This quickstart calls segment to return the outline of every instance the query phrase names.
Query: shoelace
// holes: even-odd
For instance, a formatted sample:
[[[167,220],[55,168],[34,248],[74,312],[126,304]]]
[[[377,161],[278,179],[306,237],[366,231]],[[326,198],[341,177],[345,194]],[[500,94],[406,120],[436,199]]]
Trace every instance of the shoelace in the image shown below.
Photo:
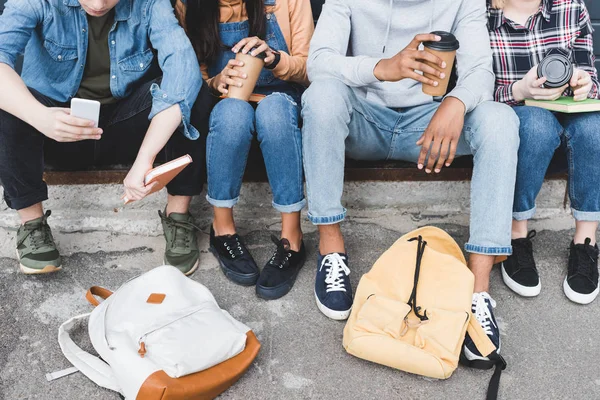
[[[291,256],[290,248],[290,244],[288,240],[284,238],[280,240],[275,236],[271,234],[271,239],[273,243],[277,245],[277,248],[270,260],[269,265],[282,269],[289,265],[289,260]]]
[[[47,222],[48,217],[51,215],[51,211],[47,210],[43,216],[40,222],[35,224],[25,225],[24,228],[28,233],[21,239],[17,245],[20,246],[28,237],[30,240],[31,246],[35,252],[36,251],[44,247],[52,245],[52,239],[51,230]]]
[[[164,221],[169,225],[175,227],[172,241],[175,248],[183,248],[188,249],[190,246],[190,242],[195,236],[190,234],[190,232],[201,231],[201,229],[193,223],[188,221],[177,221],[167,216],[160,211],[158,211],[160,218]]]
[[[536,236],[536,231],[532,229],[528,234],[525,239],[520,240],[516,242],[513,246],[513,253],[518,261],[519,269],[536,269],[535,262],[533,255],[532,244],[531,240]]]
[[[595,249],[591,244],[591,238],[586,238],[584,243],[585,245],[583,248],[576,245],[575,250],[575,265],[573,265],[573,276],[578,274],[586,277],[589,279],[593,279],[594,269],[598,268],[597,267],[597,257]]]
[[[351,273],[345,262],[345,258],[337,253],[333,253],[325,256],[321,265],[320,270],[325,266],[327,274],[325,280],[327,285],[326,292],[341,291],[346,292],[343,276],[344,273],[347,276]]]
[[[490,303],[492,307],[496,307],[496,303],[489,295],[481,293],[481,294],[476,295],[472,305],[473,313],[487,335],[493,335],[491,324],[493,324],[492,316],[487,305],[486,298]]]
[[[232,259],[241,257],[244,253],[240,239],[238,235],[227,236],[227,239],[222,242],[223,247],[229,254]]]

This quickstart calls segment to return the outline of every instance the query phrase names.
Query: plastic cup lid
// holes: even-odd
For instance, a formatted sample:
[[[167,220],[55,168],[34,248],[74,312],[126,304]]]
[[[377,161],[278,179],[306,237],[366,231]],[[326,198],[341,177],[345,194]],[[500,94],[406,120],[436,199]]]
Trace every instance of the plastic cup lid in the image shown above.
[[[444,51],[453,51],[458,50],[460,46],[459,42],[455,36],[451,33],[444,31],[435,31],[430,33],[437,35],[441,37],[441,40],[437,42],[434,41],[424,42],[423,45],[428,48],[433,50]]]
[[[569,58],[562,54],[557,53],[548,55],[539,63],[537,71],[539,78],[546,76],[547,80],[544,86],[548,88],[558,88],[568,83],[572,77],[573,73],[573,67]]]

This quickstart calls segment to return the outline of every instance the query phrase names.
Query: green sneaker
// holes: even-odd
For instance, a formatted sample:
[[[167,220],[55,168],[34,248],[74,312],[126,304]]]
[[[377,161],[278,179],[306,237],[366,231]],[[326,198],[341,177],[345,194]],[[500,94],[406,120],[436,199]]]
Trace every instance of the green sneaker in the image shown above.
[[[53,238],[47,219],[51,214],[51,210],[47,210],[44,216],[30,221],[19,227],[17,234],[17,257],[19,261],[21,271],[25,274],[44,274],[54,272],[61,269],[61,259]]]
[[[163,230],[166,241],[166,248],[164,258],[165,264],[171,265],[177,267],[180,271],[186,275],[191,275],[198,268],[199,262],[199,250],[196,235],[196,231],[200,230],[195,224],[195,222],[191,214],[172,213],[168,216],[160,211],[159,215],[162,221]]]

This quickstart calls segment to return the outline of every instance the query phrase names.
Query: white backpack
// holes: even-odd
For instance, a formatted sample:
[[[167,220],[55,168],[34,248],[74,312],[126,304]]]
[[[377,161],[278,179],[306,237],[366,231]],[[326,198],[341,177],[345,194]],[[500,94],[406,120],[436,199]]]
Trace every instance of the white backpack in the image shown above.
[[[96,287],[89,290],[87,296],[92,304],[99,305],[89,314],[81,315],[68,320],[59,328],[58,341],[65,356],[75,367],[98,385],[121,393],[128,400],[143,398],[175,399],[206,395],[206,373],[202,382],[192,379],[195,375],[227,360],[233,359],[245,350],[247,341],[257,342],[249,328],[232,317],[225,311],[220,309],[210,291],[203,285],[186,277],[173,266],[161,266],[125,283],[113,294],[108,290]],[[91,342],[101,359],[84,351],[71,339],[69,331],[89,318],[88,329]],[[239,365],[239,373],[232,383],[243,373],[254,358],[260,346],[252,345],[250,360]],[[99,304],[93,295],[107,299]],[[208,399],[219,393],[209,392]],[[190,377],[186,382],[177,378]],[[155,396],[154,391],[161,393]]]

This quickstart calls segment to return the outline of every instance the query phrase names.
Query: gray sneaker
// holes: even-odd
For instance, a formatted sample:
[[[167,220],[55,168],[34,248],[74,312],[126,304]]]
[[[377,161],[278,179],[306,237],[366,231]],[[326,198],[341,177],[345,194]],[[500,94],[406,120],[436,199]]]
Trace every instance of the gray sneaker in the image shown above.
[[[61,269],[61,259],[53,238],[47,219],[51,214],[50,209],[41,217],[30,221],[19,227],[17,234],[17,257],[19,261],[21,271],[25,274],[44,274],[54,272]]]
[[[195,224],[195,222],[191,214],[172,213],[168,216],[160,211],[159,215],[162,221],[163,230],[166,243],[166,248],[164,258],[165,264],[171,265],[176,267],[186,275],[191,275],[198,268],[199,262],[199,250],[196,235],[196,231],[200,230]]]

